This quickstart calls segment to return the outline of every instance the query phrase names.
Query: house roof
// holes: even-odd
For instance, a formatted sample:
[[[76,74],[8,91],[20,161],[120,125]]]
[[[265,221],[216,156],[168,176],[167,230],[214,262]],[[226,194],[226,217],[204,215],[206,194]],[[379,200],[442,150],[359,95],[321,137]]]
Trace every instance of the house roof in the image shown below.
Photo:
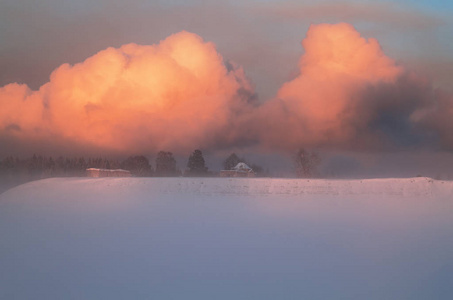
[[[237,171],[253,171],[248,165],[242,162],[241,162],[237,164],[233,169]]]

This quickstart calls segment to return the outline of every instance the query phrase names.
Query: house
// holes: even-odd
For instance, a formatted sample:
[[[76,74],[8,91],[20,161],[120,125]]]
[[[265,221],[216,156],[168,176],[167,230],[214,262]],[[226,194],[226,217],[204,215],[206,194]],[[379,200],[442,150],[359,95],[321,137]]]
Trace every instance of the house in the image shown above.
[[[104,169],[94,168],[90,168],[86,170],[86,173],[87,177],[131,177],[131,172],[127,170],[119,169]]]
[[[255,172],[246,164],[242,162],[236,165],[232,170],[221,170],[219,174],[221,178],[222,177],[255,177]]]

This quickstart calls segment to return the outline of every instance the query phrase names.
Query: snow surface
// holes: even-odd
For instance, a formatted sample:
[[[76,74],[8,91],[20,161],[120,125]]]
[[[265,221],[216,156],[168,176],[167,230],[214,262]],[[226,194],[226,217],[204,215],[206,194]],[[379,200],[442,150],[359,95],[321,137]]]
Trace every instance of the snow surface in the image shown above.
[[[427,178],[357,180],[332,180],[228,178],[67,178],[36,181],[14,188],[0,195],[0,299],[453,299],[453,181],[437,181]]]

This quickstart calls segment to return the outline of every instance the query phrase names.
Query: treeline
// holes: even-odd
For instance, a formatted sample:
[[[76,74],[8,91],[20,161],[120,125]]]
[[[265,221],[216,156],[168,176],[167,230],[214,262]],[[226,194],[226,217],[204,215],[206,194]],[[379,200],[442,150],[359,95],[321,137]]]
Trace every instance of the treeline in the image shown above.
[[[158,151],[153,165],[144,155],[131,156],[124,160],[111,159],[99,157],[92,158],[78,157],[65,157],[61,156],[56,158],[37,155],[25,159],[9,156],[0,161],[0,180],[17,179],[24,181],[53,177],[75,177],[86,176],[86,168],[119,169],[129,170],[134,177],[149,177],[154,176],[158,177],[189,176],[215,176],[218,174],[209,170],[206,164],[201,150],[197,149],[188,157],[186,168],[183,171],[177,168],[176,160],[172,152],[166,151]],[[301,148],[295,157],[294,163],[296,171],[298,177],[311,177],[316,174],[316,170],[320,160],[317,154],[313,152],[311,153]],[[232,152],[223,162],[223,169],[230,170],[234,168],[238,163],[243,162],[252,168],[258,177],[262,177],[269,176],[269,171],[256,164],[251,163]]]
[[[61,156],[56,158],[38,155],[23,159],[15,157],[9,156],[0,161],[0,179],[4,181],[10,179],[25,181],[54,177],[73,177],[86,176],[86,168],[119,169],[124,169],[130,171],[133,176],[140,177],[147,177],[156,176],[160,177],[171,176],[216,176],[217,173],[210,171],[207,166],[201,150],[197,149],[189,157],[187,163],[187,168],[183,171],[177,168],[176,160],[172,153],[168,151],[161,151],[157,153],[154,163],[154,167],[146,157],[142,155],[136,156],[131,156],[124,160],[117,160],[105,158],[65,157]],[[234,153],[224,162],[224,167],[230,169],[239,162],[245,162],[245,160],[238,158]],[[260,167],[252,164],[252,168],[256,169],[257,173],[263,175],[264,173]]]
[[[21,159],[16,157],[8,156],[0,161],[0,192],[12,187],[29,181],[54,177],[81,177],[86,175],[86,169],[91,168],[114,169],[122,169],[129,170],[133,176],[141,177],[156,176],[178,176],[182,173],[176,170],[176,162],[173,157],[166,152],[166,158],[162,159],[162,155],[158,155],[159,162],[155,171],[148,160],[145,156],[131,156],[124,160],[117,160],[98,157],[96,158],[74,157],[65,157],[61,156],[57,158],[38,155],[34,155],[29,158]],[[175,162],[168,165],[168,160]]]
[[[15,158],[11,156],[4,158],[0,163],[0,175],[3,179],[8,178],[31,180],[53,177],[75,177],[86,176],[86,168],[119,169],[129,170],[135,176],[145,177],[154,175],[153,169],[150,164],[148,159],[144,156],[132,156],[122,161],[118,160],[104,158],[66,157],[61,156],[57,158],[41,156],[42,155],[33,155],[32,157],[24,159]]]
[[[97,157],[93,158],[77,157],[66,157],[60,156],[56,158],[38,155],[23,159],[10,156],[6,157],[0,161],[0,192],[19,184],[34,180],[55,177],[80,177],[86,175],[86,169],[91,168],[114,169],[122,169],[130,171],[133,176],[138,177],[154,177],[200,176],[204,177],[217,176],[217,172],[210,171],[207,166],[201,150],[195,149],[188,158],[186,167],[183,171],[177,168],[176,160],[172,153],[168,151],[161,151],[157,153],[155,160],[153,165],[144,155],[131,156],[124,160],[119,160]],[[314,175],[320,160],[317,154],[308,152],[302,149],[297,153],[295,161],[296,170],[298,177],[310,177]],[[232,152],[223,162],[223,169],[230,170],[234,168],[238,163],[243,162],[253,169],[257,177],[264,177],[269,176],[269,171],[264,169],[260,166],[249,162]]]

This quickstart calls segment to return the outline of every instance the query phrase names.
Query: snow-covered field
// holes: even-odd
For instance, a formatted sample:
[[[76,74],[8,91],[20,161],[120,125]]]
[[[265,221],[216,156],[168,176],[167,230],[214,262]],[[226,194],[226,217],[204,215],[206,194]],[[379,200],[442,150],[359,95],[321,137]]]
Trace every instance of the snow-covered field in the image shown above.
[[[437,181],[427,178],[354,180],[180,178],[73,178],[36,181],[12,189],[0,195],[0,299],[453,299],[453,181]]]

